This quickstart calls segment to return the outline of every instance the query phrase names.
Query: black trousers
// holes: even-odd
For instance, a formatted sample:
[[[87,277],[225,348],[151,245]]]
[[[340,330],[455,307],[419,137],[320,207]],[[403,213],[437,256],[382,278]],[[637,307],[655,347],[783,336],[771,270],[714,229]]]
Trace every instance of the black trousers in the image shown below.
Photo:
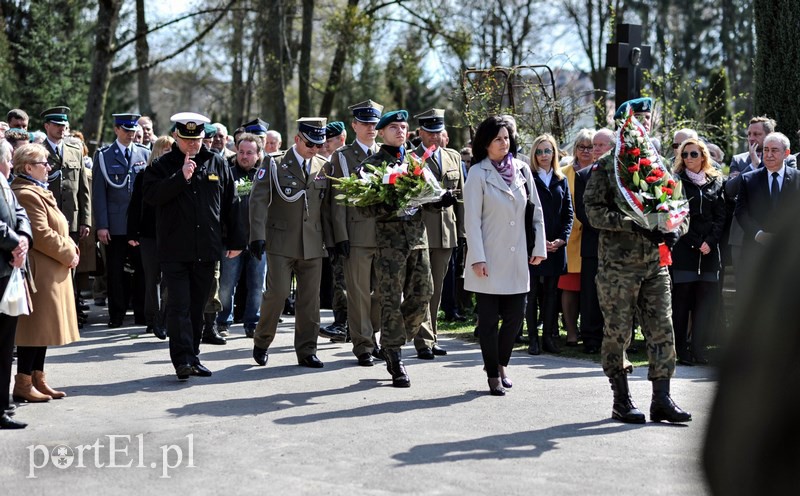
[[[543,324],[543,335],[558,336],[558,310],[559,306],[558,289],[558,282],[559,276],[538,276],[530,274],[530,290],[528,294],[527,303],[526,318],[529,336],[533,336],[537,334],[537,321],[540,313]],[[541,299],[541,308],[539,308],[539,299]]]
[[[673,284],[672,295],[672,314],[676,351],[679,357],[685,357],[689,350],[695,357],[703,357],[705,353],[705,347],[717,317],[718,287],[717,282],[704,282],[699,281],[695,282]],[[691,313],[691,344],[689,344],[689,323]]]
[[[498,366],[508,366],[517,333],[522,324],[525,311],[525,293],[509,295],[500,295],[476,293],[478,321],[478,332],[482,355],[486,372],[488,378],[499,378]],[[498,323],[502,318],[502,323],[498,329]]]
[[[199,363],[199,348],[203,326],[203,312],[209,296],[214,276],[215,262],[162,262],[161,267],[168,294],[166,306],[166,318],[171,360],[175,367],[186,364],[193,365]]]
[[[580,320],[580,334],[585,346],[591,345],[599,347],[602,345],[604,322],[603,315],[599,304],[595,279],[598,269],[598,258],[594,257],[583,257],[581,263]]]
[[[106,266],[108,305],[109,316],[111,322],[123,322],[129,303],[132,299],[135,319],[140,322],[144,320],[144,281],[140,254],[138,248],[128,245],[126,235],[112,235],[109,243],[106,248],[107,259]],[[127,260],[134,271],[132,275],[125,272],[125,264]]]
[[[47,348],[46,346],[17,346],[17,373],[22,374],[31,375],[34,370],[44,371],[44,364],[46,356]]]
[[[4,314],[0,314],[0,384],[4,385],[5,391],[0,390],[0,414],[9,407],[9,399],[8,388],[11,378],[13,348],[15,340],[15,332],[18,318],[9,316]],[[0,279],[0,295],[4,292],[9,280],[9,275]]]

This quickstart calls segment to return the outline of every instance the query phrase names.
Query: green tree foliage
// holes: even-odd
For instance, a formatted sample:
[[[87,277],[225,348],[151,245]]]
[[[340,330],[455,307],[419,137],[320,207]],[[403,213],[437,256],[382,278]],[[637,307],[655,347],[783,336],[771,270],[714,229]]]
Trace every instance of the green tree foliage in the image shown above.
[[[705,109],[705,121],[708,126],[708,139],[722,148],[727,156],[731,156],[735,150],[733,141],[736,131],[733,127],[733,114],[731,98],[731,91],[725,67],[719,67],[712,71],[709,81],[709,88],[706,96]]]
[[[88,19],[84,7],[87,3],[75,0],[38,0],[34,2],[21,2],[19,9],[12,13],[13,19],[7,30],[13,51],[14,78],[17,100],[8,103],[30,111],[32,130],[40,127],[39,111],[51,106],[66,105],[71,108],[71,125],[76,128],[85,113],[91,67],[90,48],[92,24]]]
[[[797,102],[800,91],[800,79],[792,74],[800,62],[800,39],[797,35],[797,30],[800,25],[800,4],[795,0],[754,0],[757,40],[755,66],[755,109],[757,114],[770,116],[777,121],[777,130],[782,132],[790,138],[793,150],[800,149],[800,141],[796,133],[800,128],[800,106]]]

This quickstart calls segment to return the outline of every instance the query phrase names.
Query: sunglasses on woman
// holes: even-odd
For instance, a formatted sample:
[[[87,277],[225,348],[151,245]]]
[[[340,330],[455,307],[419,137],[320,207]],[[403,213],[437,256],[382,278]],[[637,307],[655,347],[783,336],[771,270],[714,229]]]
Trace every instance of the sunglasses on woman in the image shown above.
[[[682,152],[681,155],[682,158],[685,159],[689,157],[694,158],[698,158],[701,154],[697,151],[693,151],[689,152]]]
[[[547,155],[551,155],[553,154],[553,150],[549,148],[544,148],[546,149],[536,149],[535,151],[535,155],[538,156]]]

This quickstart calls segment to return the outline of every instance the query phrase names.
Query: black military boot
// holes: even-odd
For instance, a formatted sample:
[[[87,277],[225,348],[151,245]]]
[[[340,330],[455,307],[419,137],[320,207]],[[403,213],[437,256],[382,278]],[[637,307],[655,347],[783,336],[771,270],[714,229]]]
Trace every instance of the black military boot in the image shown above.
[[[214,313],[204,313],[204,326],[201,341],[206,344],[223,345],[227,342],[225,338],[219,334],[215,324],[216,314]]]
[[[540,355],[541,351],[539,340],[539,335],[538,328],[534,327],[533,329],[529,329],[529,335],[530,343],[528,349],[528,353],[531,355]]]
[[[650,420],[654,422],[668,421],[674,423],[680,423],[687,422],[692,420],[691,414],[684,411],[674,403],[670,395],[670,379],[653,381],[653,393],[650,411]]]
[[[318,334],[323,337],[328,338],[333,342],[345,342],[348,336],[347,329],[347,323],[346,312],[334,311],[334,322],[325,327],[321,327]]]
[[[623,372],[609,379],[614,396],[614,400],[612,408],[612,418],[625,423],[645,423],[646,419],[644,414],[637,408],[630,395],[627,378],[627,374]]]
[[[391,351],[384,349],[383,354],[386,361],[387,370],[392,377],[392,385],[395,387],[410,387],[410,379],[407,374],[405,367],[401,360],[401,351]]]

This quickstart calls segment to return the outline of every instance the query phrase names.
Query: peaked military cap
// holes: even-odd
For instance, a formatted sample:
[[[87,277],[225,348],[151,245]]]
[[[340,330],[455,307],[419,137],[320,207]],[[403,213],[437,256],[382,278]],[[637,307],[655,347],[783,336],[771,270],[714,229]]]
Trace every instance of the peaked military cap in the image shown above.
[[[115,126],[119,126],[128,131],[135,131],[138,126],[138,121],[141,116],[140,114],[112,114],[112,117],[114,117],[114,122]]]
[[[407,122],[408,118],[408,112],[405,110],[395,110],[382,115],[380,119],[375,128],[377,131],[385,127],[389,124],[393,122]]]
[[[354,118],[358,121],[365,123],[378,123],[384,106],[368,99],[368,100],[352,105],[348,107],[353,113]]]
[[[420,128],[429,132],[435,133],[443,131],[445,127],[444,120],[445,110],[433,108],[414,116],[418,121]]]
[[[643,112],[652,112],[653,104],[653,99],[648,97],[642,97],[626,101],[620,105],[614,116],[614,120],[622,119],[625,115],[629,106],[631,107],[634,113]]]
[[[298,126],[298,133],[308,141],[315,144],[321,144],[325,142],[326,138],[326,128],[327,118],[312,117],[308,118],[302,118],[297,120]]]
[[[205,128],[203,124],[210,123],[210,120],[206,117],[200,114],[191,112],[181,112],[171,116],[170,120],[175,123],[175,126],[178,136],[185,139],[199,139],[203,138]]]
[[[65,125],[69,124],[67,115],[71,108],[64,106],[56,106],[43,111],[40,115],[45,123],[50,122],[61,125]]]
[[[335,122],[328,123],[325,129],[326,133],[326,139],[328,139],[342,135],[345,130],[345,124],[340,121],[333,121]]]
[[[246,132],[260,136],[266,135],[269,128],[269,123],[266,122],[259,118],[253,120],[243,124],[244,132]]]

